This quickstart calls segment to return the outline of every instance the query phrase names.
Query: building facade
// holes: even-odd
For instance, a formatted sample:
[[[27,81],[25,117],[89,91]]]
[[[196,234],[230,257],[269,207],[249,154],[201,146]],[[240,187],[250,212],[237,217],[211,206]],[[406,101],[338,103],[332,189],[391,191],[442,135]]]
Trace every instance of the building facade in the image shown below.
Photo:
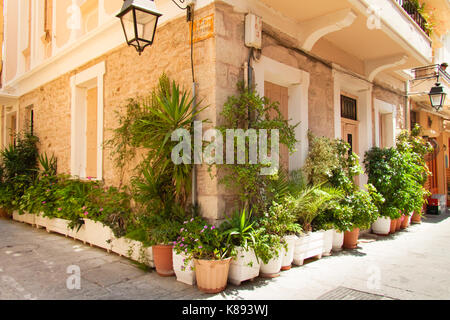
[[[220,112],[228,96],[235,94],[238,81],[250,79],[260,94],[279,102],[284,115],[299,125],[296,132],[299,141],[296,153],[283,160],[292,171],[303,166],[308,150],[307,131],[332,138],[341,138],[349,142],[363,160],[365,152],[374,146],[392,147],[400,130],[410,128],[411,122],[431,124],[431,129],[437,132],[440,151],[435,157],[437,186],[433,193],[447,195],[447,173],[450,142],[446,127],[447,111],[434,112],[420,95],[410,95],[417,77],[407,70],[444,63],[447,58],[447,19],[450,9],[447,0],[427,0],[436,13],[433,17],[441,26],[431,34],[417,14],[410,13],[407,0],[326,0],[310,1],[274,0],[196,0],[195,4],[193,60],[197,95],[208,107],[200,116],[210,120],[209,126],[220,124]],[[118,185],[123,177],[115,169],[108,149],[103,145],[117,125],[116,112],[128,99],[149,94],[163,72],[186,88],[192,88],[192,77],[189,40],[190,26],[186,21],[186,13],[169,0],[155,0],[156,6],[163,14],[159,21],[154,44],[138,56],[135,49],[126,45],[120,21],[116,16],[123,4],[123,0],[3,0],[4,32],[0,100],[1,109],[0,142],[3,147],[11,143],[11,134],[31,127],[40,140],[40,151],[58,157],[58,171],[83,178],[92,177],[102,180],[109,185]],[[233,196],[209,174],[206,166],[197,166],[197,194],[204,216],[213,221],[219,220],[234,207]],[[246,45],[246,32],[260,31],[260,43],[253,49]],[[245,24],[249,16],[263,22],[261,29]],[[363,185],[368,177],[360,176],[359,183]]]

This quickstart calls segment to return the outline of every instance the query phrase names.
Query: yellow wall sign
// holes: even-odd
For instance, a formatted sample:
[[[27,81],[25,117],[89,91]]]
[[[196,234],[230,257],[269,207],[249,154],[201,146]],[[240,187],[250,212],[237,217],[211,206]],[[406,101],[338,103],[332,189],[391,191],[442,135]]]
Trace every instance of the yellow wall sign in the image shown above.
[[[210,38],[214,36],[214,13],[203,18],[194,21],[194,26],[193,31],[194,35],[193,42],[198,42]],[[189,36],[189,40],[191,40],[190,38]]]

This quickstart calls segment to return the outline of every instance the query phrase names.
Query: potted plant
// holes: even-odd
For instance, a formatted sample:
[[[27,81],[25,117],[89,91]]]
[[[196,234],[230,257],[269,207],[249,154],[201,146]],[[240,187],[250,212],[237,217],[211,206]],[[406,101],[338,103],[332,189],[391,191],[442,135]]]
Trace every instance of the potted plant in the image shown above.
[[[321,216],[319,220],[317,220],[316,225],[317,230],[313,232],[313,223],[320,214],[326,211],[331,204],[342,196],[342,192],[334,188],[326,188],[320,185],[309,186],[304,188],[293,197],[295,215],[305,234],[299,235],[295,246],[294,259],[294,264],[299,265],[303,265],[305,259],[313,257],[321,258],[324,252],[329,250],[324,250],[325,234],[324,227],[329,224],[325,215]]]
[[[260,268],[260,261],[257,257],[254,249],[256,244],[255,231],[253,227],[255,223],[252,219],[252,215],[251,211],[247,216],[246,208],[240,212],[236,212],[221,225],[221,229],[228,238],[228,242],[232,244],[234,248],[233,258],[230,265],[228,280],[231,283],[235,285],[239,285],[244,281],[253,279],[259,276]]]
[[[369,191],[362,190],[355,192],[353,195],[346,197],[344,204],[344,215],[347,215],[346,219],[348,224],[347,230],[344,235],[344,243],[343,247],[347,249],[356,249],[359,236],[359,231],[362,229],[369,229],[372,224],[379,216],[378,205],[384,201],[382,197],[372,185],[367,185],[366,187]]]
[[[219,293],[226,289],[231,259],[232,245],[227,241],[227,237],[224,233],[219,231],[217,227],[206,223],[202,226],[195,220],[186,224],[180,231],[181,241],[177,242],[176,247],[185,253],[188,261],[194,259],[194,266],[196,274],[197,286],[201,291],[208,293]]]

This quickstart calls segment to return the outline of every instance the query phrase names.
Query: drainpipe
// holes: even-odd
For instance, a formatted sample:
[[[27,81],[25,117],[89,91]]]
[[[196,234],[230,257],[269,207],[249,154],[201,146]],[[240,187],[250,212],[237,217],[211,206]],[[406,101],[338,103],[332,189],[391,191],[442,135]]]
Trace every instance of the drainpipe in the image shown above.
[[[405,85],[405,93],[406,91],[405,98],[405,117],[404,115],[405,121],[405,129],[407,130],[411,130],[409,118],[410,102],[409,96],[410,86],[410,81],[408,80],[406,80]]]

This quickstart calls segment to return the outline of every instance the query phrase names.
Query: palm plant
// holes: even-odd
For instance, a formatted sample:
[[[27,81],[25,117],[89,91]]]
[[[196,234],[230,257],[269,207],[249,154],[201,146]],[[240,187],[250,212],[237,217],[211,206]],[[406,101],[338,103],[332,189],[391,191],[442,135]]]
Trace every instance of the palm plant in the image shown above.
[[[239,246],[247,249],[255,244],[254,227],[253,229],[254,223],[252,220],[252,214],[251,210],[247,215],[247,210],[243,209],[241,212],[237,211],[233,214],[231,218],[229,216],[226,220],[221,226],[225,236],[227,237],[229,243],[233,244],[235,246]]]
[[[302,226],[304,231],[311,231],[313,227],[311,227],[313,220],[317,217],[319,213],[328,208],[332,201],[340,199],[344,196],[342,190],[328,187],[323,187],[323,183],[318,185],[308,186],[303,189],[299,194],[292,198],[294,214],[297,216],[298,220]]]

